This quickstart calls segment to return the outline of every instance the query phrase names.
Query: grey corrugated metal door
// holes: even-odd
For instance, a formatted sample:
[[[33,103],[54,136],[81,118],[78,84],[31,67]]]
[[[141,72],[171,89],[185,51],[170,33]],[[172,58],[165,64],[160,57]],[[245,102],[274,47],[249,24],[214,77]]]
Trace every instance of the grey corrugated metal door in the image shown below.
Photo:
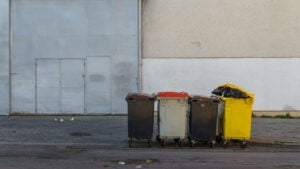
[[[62,60],[61,63],[61,113],[66,114],[74,114],[72,113],[80,114],[84,113],[84,60],[76,60],[72,59],[74,60]]]
[[[139,15],[139,0],[133,0],[21,0],[11,0],[11,11],[12,73],[12,113],[72,113],[77,114],[90,113],[94,114],[115,113],[127,113],[126,104],[124,98],[128,92],[137,92],[139,77]]]
[[[80,114],[84,113],[84,59],[43,59],[41,60],[37,60],[36,65],[36,112],[43,114],[57,113],[64,114]]]
[[[36,111],[40,113],[60,113],[61,111],[61,96],[60,86],[61,88],[60,80],[61,76],[60,75],[61,60],[37,60],[36,65]]]

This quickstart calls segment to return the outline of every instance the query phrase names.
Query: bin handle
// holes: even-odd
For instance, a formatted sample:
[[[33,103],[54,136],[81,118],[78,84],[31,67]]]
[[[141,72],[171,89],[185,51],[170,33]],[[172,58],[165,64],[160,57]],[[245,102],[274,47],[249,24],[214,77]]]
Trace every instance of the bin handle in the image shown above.
[[[248,104],[250,104],[254,101],[251,99],[245,99],[245,103]],[[249,100],[249,101],[248,102],[248,100]]]
[[[128,101],[134,101],[136,99],[132,98],[127,98]]]
[[[214,103],[219,103],[221,101],[217,100],[213,100]]]

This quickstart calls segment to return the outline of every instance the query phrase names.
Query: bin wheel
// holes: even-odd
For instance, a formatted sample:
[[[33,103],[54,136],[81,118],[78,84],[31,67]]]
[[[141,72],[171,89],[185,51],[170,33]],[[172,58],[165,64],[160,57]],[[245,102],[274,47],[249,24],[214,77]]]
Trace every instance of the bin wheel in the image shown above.
[[[152,146],[152,141],[153,143],[152,139],[148,139],[148,147],[151,148]]]
[[[189,142],[193,141],[192,140],[190,136],[188,136],[188,137]]]
[[[224,139],[222,142],[222,146],[225,148],[228,147],[229,144],[227,140]]]
[[[161,147],[165,147],[166,143],[165,140],[162,140],[160,141]]]
[[[224,139],[222,135],[220,134],[221,135],[217,135],[216,138],[216,142],[218,143],[222,143],[223,139]]]
[[[183,147],[184,143],[184,139],[179,139],[178,141],[178,145],[179,147]]]
[[[156,140],[159,144],[161,141],[161,139],[159,135],[156,136]]]
[[[190,140],[189,143],[191,148],[193,148],[195,145],[195,141],[194,140]]]
[[[247,148],[247,142],[248,141],[244,140],[240,142],[240,147],[243,148]]]
[[[132,139],[128,139],[128,144],[131,149],[133,141]]]
[[[212,148],[213,149],[215,145],[215,141],[211,141],[210,144],[210,148]]]

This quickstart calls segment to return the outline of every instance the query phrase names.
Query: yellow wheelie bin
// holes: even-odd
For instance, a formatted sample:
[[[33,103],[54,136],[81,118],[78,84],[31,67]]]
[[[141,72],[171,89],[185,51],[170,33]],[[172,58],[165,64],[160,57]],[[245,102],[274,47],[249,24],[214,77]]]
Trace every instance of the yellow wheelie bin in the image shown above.
[[[250,140],[251,136],[252,111],[252,106],[254,102],[254,94],[250,93],[244,89],[234,85],[230,84],[226,84],[220,86],[212,92],[221,99],[222,103],[220,104],[221,106],[218,116],[218,130],[219,134],[217,137],[217,141],[222,142],[223,146],[228,145],[228,141],[235,140],[241,141],[240,147],[244,148],[247,147],[247,141]]]

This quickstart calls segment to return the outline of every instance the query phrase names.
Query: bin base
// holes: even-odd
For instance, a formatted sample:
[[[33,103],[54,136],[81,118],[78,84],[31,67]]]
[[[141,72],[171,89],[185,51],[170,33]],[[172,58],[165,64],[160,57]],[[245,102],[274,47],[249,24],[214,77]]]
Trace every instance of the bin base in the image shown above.
[[[216,136],[216,139],[217,143],[223,144],[222,145],[223,147],[227,147],[231,145],[232,141],[233,142],[237,143],[240,142],[240,147],[243,148],[247,148],[248,144],[247,140],[248,140],[250,139],[240,138],[224,138],[224,136],[220,134],[221,135]]]
[[[192,149],[194,147],[196,143],[201,143],[207,145],[208,145],[212,148],[214,148],[214,147],[216,143],[217,142],[213,139],[194,139],[189,137],[189,144]]]
[[[140,139],[128,138],[128,145],[131,149],[133,142],[133,140],[142,140],[142,139]],[[143,140],[147,140],[148,146],[150,149],[152,147],[152,143],[153,143],[152,139],[148,138],[149,139],[144,139]]]
[[[176,144],[180,147],[182,147],[184,144],[184,138],[186,137],[171,136],[165,136],[161,137],[160,135],[157,135],[156,139],[159,144],[160,142],[160,144],[163,148],[166,144],[167,140],[172,139],[173,139]]]

